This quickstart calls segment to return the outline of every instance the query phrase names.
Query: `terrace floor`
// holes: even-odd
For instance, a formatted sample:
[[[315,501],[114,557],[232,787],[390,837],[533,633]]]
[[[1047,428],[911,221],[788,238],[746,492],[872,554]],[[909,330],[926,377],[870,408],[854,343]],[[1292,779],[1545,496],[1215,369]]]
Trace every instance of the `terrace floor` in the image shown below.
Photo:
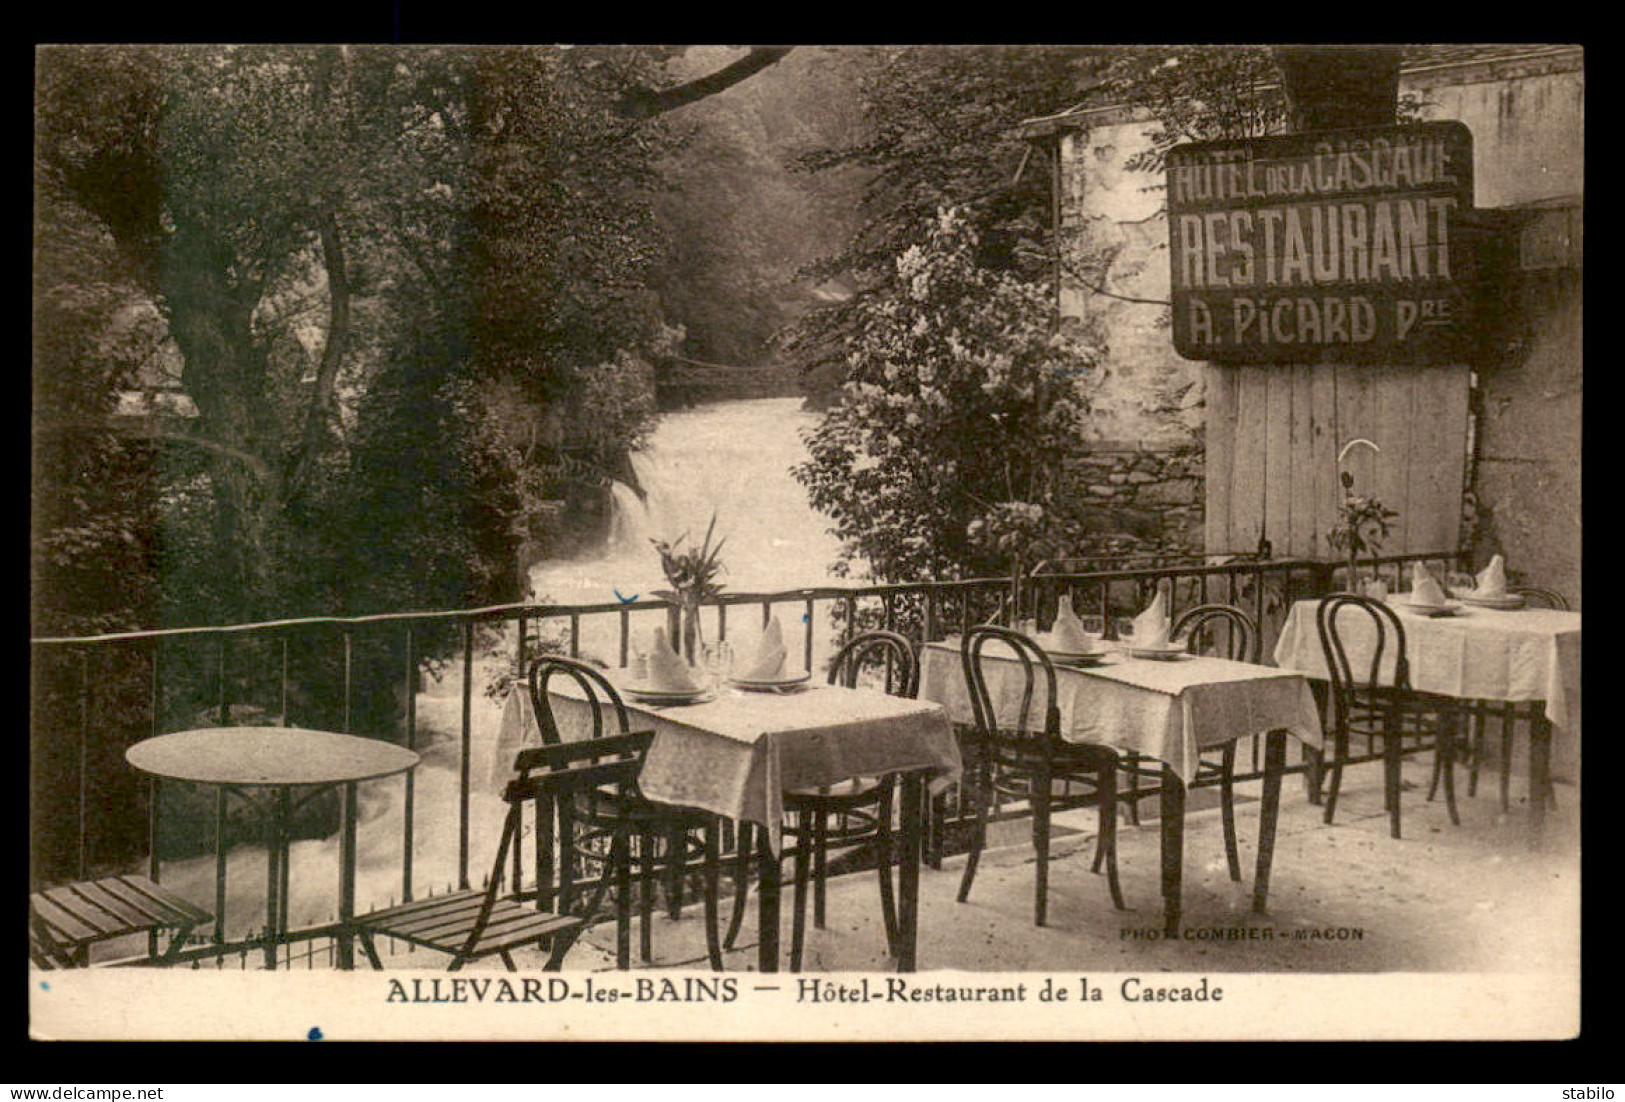
[[[1154,799],[1144,802],[1141,826],[1120,829],[1119,864],[1128,911],[1114,911],[1103,877],[1090,874],[1096,819],[1091,810],[1057,816],[1047,927],[1032,926],[1033,864],[1026,820],[1001,825],[985,852],[970,902],[955,902],[964,857],[921,871],[919,968],[974,971],[1149,970],[1180,972],[1522,972],[1577,975],[1579,964],[1579,794],[1572,784],[1557,785],[1559,807],[1548,812],[1545,838],[1530,847],[1522,771],[1514,772],[1512,811],[1501,814],[1494,767],[1483,776],[1477,798],[1467,799],[1465,777],[1458,773],[1461,826],[1451,825],[1442,799],[1425,800],[1432,759],[1420,756],[1405,763],[1403,840],[1391,840],[1382,804],[1380,763],[1348,768],[1335,824],[1327,827],[1295,775],[1284,784],[1268,915],[1249,914],[1258,817],[1257,783],[1238,786],[1237,820],[1245,882],[1227,878],[1217,808],[1187,812],[1183,937],[1164,941],[1160,935],[1159,840]],[[889,971],[874,874],[834,877],[829,885],[827,930],[809,930],[804,972]],[[656,919],[653,967],[707,969],[700,907],[695,900],[678,920]],[[614,926],[607,922],[593,929],[565,962],[569,970],[613,969]],[[756,911],[753,891],[741,937],[725,961],[730,972],[756,968]],[[388,969],[444,968],[444,957],[416,951],[385,958]],[[786,885],[782,942],[788,960],[791,895]],[[541,968],[542,956],[517,953],[521,969]],[[493,957],[472,967],[502,969]],[[1243,928],[1256,934],[1232,940]]]

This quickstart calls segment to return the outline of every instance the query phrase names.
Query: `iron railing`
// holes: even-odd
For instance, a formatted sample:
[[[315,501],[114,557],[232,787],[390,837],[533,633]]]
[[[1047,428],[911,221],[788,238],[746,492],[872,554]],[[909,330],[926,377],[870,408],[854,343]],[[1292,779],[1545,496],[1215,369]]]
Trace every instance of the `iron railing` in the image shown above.
[[[457,669],[458,719],[451,749],[456,775],[456,881],[433,887],[469,888],[474,713],[478,658],[499,685],[545,648],[628,667],[636,638],[675,611],[666,600],[640,600],[583,605],[519,604],[464,610],[294,619],[259,623],[33,639],[32,877],[39,882],[98,874],[144,859],[155,880],[165,836],[154,782],[143,782],[122,760],[128,744],[166,731],[243,722],[320,727],[386,739],[421,750],[420,694],[426,678]],[[1240,559],[1064,573],[1047,566],[1026,576],[880,585],[829,585],[766,593],[726,592],[702,610],[703,630],[721,642],[743,609],[760,610],[762,624],[787,609],[805,625],[800,656],[814,673],[860,628],[885,627],[926,643],[981,622],[1034,617],[1046,623],[1063,591],[1092,626],[1112,637],[1159,583],[1169,582],[1173,616],[1194,605],[1220,601],[1241,606],[1259,622],[1267,662],[1292,601],[1332,593],[1342,564],[1303,560]],[[447,829],[446,822],[422,822],[415,774],[403,777],[399,897],[406,901],[425,890],[413,858],[419,831]],[[225,915],[227,854],[233,839],[224,792],[204,811],[215,862],[215,913]],[[966,823],[951,792],[945,814],[934,816],[926,854],[935,863],[957,846]],[[1397,589],[1409,563],[1420,561],[1455,570],[1455,552],[1385,556],[1376,563]],[[224,921],[217,921],[208,951],[222,955],[253,943],[228,941]],[[318,925],[293,934],[295,940],[331,934],[332,926]],[[1026,813],[1018,804],[998,810],[1006,816]]]

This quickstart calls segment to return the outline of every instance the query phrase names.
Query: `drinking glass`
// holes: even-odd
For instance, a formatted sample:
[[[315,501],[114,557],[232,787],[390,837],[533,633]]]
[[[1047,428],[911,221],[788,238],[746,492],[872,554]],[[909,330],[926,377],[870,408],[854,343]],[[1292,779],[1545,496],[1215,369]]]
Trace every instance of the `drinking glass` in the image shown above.
[[[725,679],[732,675],[733,653],[731,645],[726,640],[704,645],[702,660],[708,683],[712,691],[718,691]]]

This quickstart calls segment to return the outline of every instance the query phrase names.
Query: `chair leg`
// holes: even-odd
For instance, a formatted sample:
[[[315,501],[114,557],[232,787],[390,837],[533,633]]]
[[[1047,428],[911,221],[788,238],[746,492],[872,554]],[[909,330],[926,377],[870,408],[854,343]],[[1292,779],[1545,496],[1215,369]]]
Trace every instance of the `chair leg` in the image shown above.
[[[631,969],[631,898],[632,862],[630,832],[617,830],[611,849],[611,861],[616,875],[616,922],[617,968],[623,972]]]
[[[658,867],[655,851],[655,839],[652,831],[644,830],[639,834],[639,879],[640,959],[646,963],[652,961],[652,927],[654,896],[654,882]]]
[[[927,828],[929,843],[927,848],[926,861],[933,870],[941,872],[942,866],[947,809],[946,793],[933,797],[927,797],[929,804],[927,811]]]
[[[754,851],[753,824],[742,822],[738,825],[736,856],[733,874],[734,901],[728,929],[723,942],[725,948],[733,949],[741,929],[749,890],[749,874]]]
[[[724,965],[719,930],[719,894],[720,854],[719,833],[723,822],[715,819],[704,828],[704,863],[703,867],[704,919],[709,962],[713,970],[719,972],[724,971]]]
[[[1442,731],[1444,738],[1443,745],[1437,748],[1435,754],[1436,772],[1442,768],[1445,797],[1450,820],[1454,826],[1461,826],[1456,800],[1453,776],[1459,718],[1452,714],[1445,717]]]
[[[893,798],[896,788],[895,778],[887,777],[877,810],[877,870],[879,878],[883,920],[887,939],[888,951],[893,956],[897,954],[898,932],[897,909],[892,880],[892,869],[894,849],[891,825]]]
[[[499,954],[509,972],[517,972],[518,968],[510,952],[506,950],[502,950]]]
[[[1437,737],[1436,750],[1427,798],[1427,802],[1432,802],[1436,795],[1443,772],[1444,759],[1442,748],[1443,733],[1441,727],[1441,733]]]
[[[1040,927],[1045,925],[1047,917],[1047,892],[1049,879],[1051,783],[1048,768],[1041,768],[1032,785],[1032,835],[1036,853],[1034,924]]]
[[[675,828],[667,833],[667,883],[666,890],[669,918],[674,921],[681,919],[688,850],[687,846],[688,836],[686,829]]]
[[[1485,711],[1480,707],[1473,710],[1468,781],[1468,798],[1476,798],[1479,774],[1483,756],[1487,722]]]
[[[1399,731],[1391,728],[1384,742],[1385,790],[1391,825],[1391,837],[1395,839],[1401,838],[1401,817],[1400,810],[1401,800],[1402,742]]]
[[[1108,856],[1108,832],[1106,828],[1105,811],[1101,809],[1097,826],[1097,842],[1094,859],[1091,868],[1092,874],[1100,874]],[[1110,783],[1114,790],[1114,798],[1111,802],[1113,807],[1112,817],[1113,837],[1115,833],[1115,790],[1117,783],[1117,772],[1115,766],[1110,771]],[[1097,803],[1097,808],[1104,808],[1103,795]],[[1104,771],[1100,784],[1107,783]]]
[[[1126,755],[1125,761],[1130,773],[1129,818],[1132,825],[1137,827],[1141,825],[1139,815],[1140,765],[1144,759],[1140,755],[1134,754]]]
[[[1115,907],[1120,910],[1126,909],[1119,881],[1117,857],[1117,768],[1115,762],[1108,762],[1102,769],[1099,790],[1099,833],[1106,855],[1106,867],[1109,889]]]
[[[801,968],[805,929],[807,893],[810,870],[809,846],[812,835],[812,820],[814,816],[822,820],[823,812],[806,810],[798,815],[796,846],[794,862],[794,879],[793,918],[790,971],[799,972]]]
[[[1221,808],[1223,835],[1230,876],[1233,881],[1240,882],[1242,878],[1235,821],[1234,774],[1236,743],[1232,741],[1223,748],[1221,786]]]
[[[1500,790],[1501,806],[1503,813],[1510,811],[1510,797],[1511,761],[1515,729],[1516,715],[1514,707],[1507,705],[1502,713]]]
[[[1334,758],[1331,768],[1331,778],[1326,797],[1324,818],[1324,822],[1328,825],[1332,824],[1342,777],[1343,761],[1347,754],[1347,735],[1340,732],[1334,738],[1333,752]]]
[[[820,929],[825,928],[825,892],[828,840],[828,816],[822,809],[816,813],[812,828],[813,847],[812,851],[813,865],[813,925]]]
[[[962,794],[970,797],[974,808],[975,818],[968,856],[956,900],[961,903],[966,901],[974,880],[980,855],[985,844],[987,810],[986,805],[986,794],[982,787],[985,772],[990,785],[990,770],[984,769],[984,763],[979,759],[967,784],[962,784]]]
[[[376,950],[371,930],[361,928],[358,932],[358,939],[371,966],[375,970],[383,970],[383,966]]]

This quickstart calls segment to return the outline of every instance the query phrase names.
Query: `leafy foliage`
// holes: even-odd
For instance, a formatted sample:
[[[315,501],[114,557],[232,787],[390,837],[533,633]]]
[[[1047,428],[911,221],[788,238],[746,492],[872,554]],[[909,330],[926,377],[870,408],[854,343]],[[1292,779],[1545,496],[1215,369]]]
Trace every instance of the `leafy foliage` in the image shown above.
[[[961,209],[944,208],[924,241],[903,251],[886,294],[867,296],[858,306],[855,331],[846,342],[848,377],[839,400],[809,437],[810,461],[795,470],[815,507],[831,516],[843,544],[841,570],[861,558],[879,581],[900,581],[1006,573],[1023,553],[1010,532],[1057,534],[1068,525],[1055,508],[1055,486],[1062,462],[1073,446],[1083,409],[1072,376],[1095,361],[1095,351],[1070,327],[1055,327],[1048,289],[981,265],[979,236]]]
[[[1125,167],[1136,171],[1161,172],[1165,153],[1176,144],[1192,141],[1257,137],[1282,131],[1288,112],[1274,61],[1267,47],[1185,47],[1136,47],[1120,51],[1103,70],[1098,95],[1112,102],[1146,110],[1155,121],[1150,133],[1151,149],[1130,159]]]
[[[37,311],[70,310],[83,324],[54,324],[36,355],[36,375],[64,395],[87,394],[94,409],[43,403],[36,412],[50,424],[93,424],[104,448],[129,446],[108,431],[120,390],[151,390],[165,374],[193,408],[149,411],[139,423],[163,444],[138,471],[147,512],[116,523],[110,501],[86,505],[94,524],[55,504],[36,515],[36,554],[86,564],[114,538],[144,551],[128,568],[162,604],[159,620],[184,623],[484,602],[517,596],[515,550],[529,508],[561,487],[543,473],[569,453],[591,453],[599,467],[645,432],[654,411],[647,356],[671,340],[645,275],[664,245],[649,209],[653,157],[669,140],[660,124],[622,119],[614,108],[625,88],[657,76],[658,52],[258,47],[53,48],[41,54],[36,176],[41,212]],[[109,451],[101,474],[58,464],[41,468],[36,500],[72,503],[116,462]],[[111,347],[118,311],[146,316],[144,358]],[[63,579],[38,588],[37,603],[62,605]],[[150,625],[153,609],[125,616]]]
[[[811,312],[780,335],[780,348],[828,387],[838,386],[844,376],[844,341],[860,327],[866,298],[891,293],[897,256],[926,238],[940,206],[955,205],[976,232],[977,264],[1032,280],[1049,278],[1051,265],[1045,245],[1050,233],[1049,165],[1031,162],[1033,150],[1015,129],[1023,119],[1069,107],[1107,56],[1100,48],[1008,46],[989,47],[912,46],[871,48],[861,90],[865,128],[859,140],[802,155],[795,165],[806,172],[858,167],[871,173],[862,201],[863,224],[841,251],[803,270],[807,280],[849,280],[857,289],[848,299]]]
[[[1345,552],[1351,564],[1362,554],[1376,554],[1380,551],[1382,542],[1390,533],[1390,521],[1398,516],[1397,512],[1386,507],[1373,496],[1357,495],[1353,492],[1354,480],[1351,472],[1344,471],[1339,474],[1345,495],[1338,507],[1338,522],[1326,534],[1331,546]]]
[[[660,559],[662,571],[671,589],[653,591],[654,596],[692,606],[719,595],[723,587],[715,579],[724,570],[720,558],[720,552],[727,539],[719,540],[715,546],[710,545],[717,519],[713,513],[700,548],[681,551],[681,546],[687,537],[685,533],[670,541],[650,539]]]

